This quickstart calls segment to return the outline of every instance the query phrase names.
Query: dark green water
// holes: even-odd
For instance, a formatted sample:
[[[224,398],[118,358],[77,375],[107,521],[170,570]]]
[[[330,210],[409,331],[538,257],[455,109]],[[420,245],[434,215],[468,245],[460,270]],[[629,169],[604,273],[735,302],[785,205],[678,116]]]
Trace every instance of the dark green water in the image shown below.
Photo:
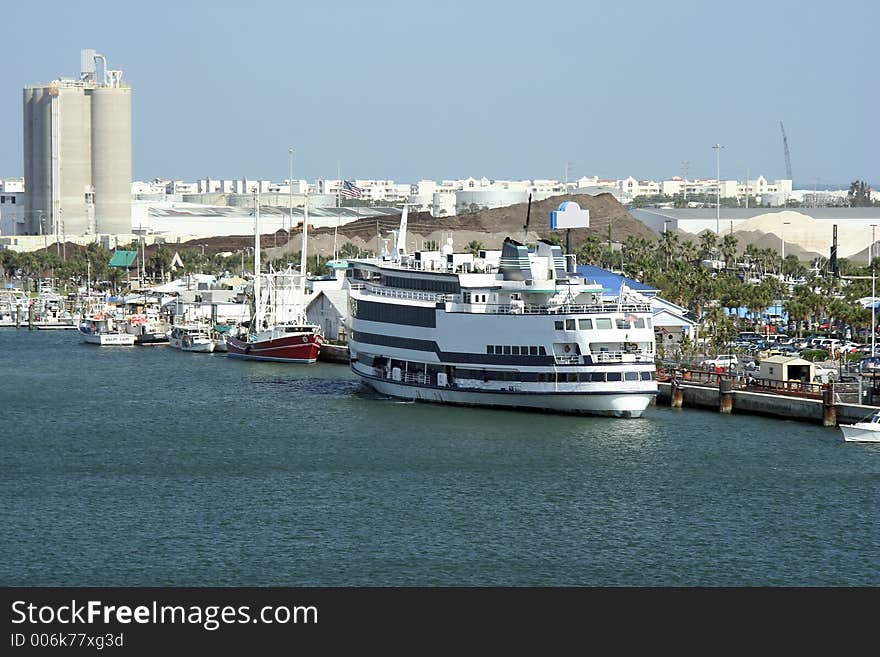
[[[880,573],[880,447],[844,443],[840,431],[802,423],[658,407],[639,420],[597,419],[398,403],[365,393],[345,366],[241,363],[218,355],[187,354],[163,347],[102,348],[81,344],[77,333],[0,330],[0,585],[879,585]]]

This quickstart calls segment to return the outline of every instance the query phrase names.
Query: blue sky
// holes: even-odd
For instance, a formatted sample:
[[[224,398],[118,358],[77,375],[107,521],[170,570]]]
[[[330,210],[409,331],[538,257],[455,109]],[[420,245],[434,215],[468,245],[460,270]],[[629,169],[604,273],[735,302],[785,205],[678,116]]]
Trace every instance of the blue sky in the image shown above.
[[[725,146],[720,155],[722,177],[786,176],[779,120],[787,131],[795,180],[802,185],[846,183],[857,178],[880,183],[880,140],[877,135],[880,3],[858,0],[847,3],[741,1],[724,5],[709,2],[473,1],[434,0],[301,2],[57,2],[6,3],[0,33],[0,122],[4,127],[0,176],[21,176],[21,88],[78,73],[80,48],[96,48],[133,87],[133,178],[287,178],[291,145],[296,178],[335,177],[340,162],[343,178],[370,177],[407,181],[473,176],[495,178],[562,178],[569,160],[571,175],[661,178],[679,174],[687,160],[690,177],[715,177],[715,142]]]

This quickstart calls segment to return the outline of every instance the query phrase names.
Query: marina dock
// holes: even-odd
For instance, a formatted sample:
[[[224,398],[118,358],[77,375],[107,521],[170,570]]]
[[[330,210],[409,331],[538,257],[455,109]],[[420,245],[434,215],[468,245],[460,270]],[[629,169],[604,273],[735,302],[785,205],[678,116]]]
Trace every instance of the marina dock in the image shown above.
[[[659,391],[656,400],[657,404],[676,408],[689,407],[717,410],[721,413],[750,414],[822,424],[828,427],[857,422],[880,409],[879,407],[859,403],[860,393],[849,384],[793,384],[776,388],[760,385],[746,386],[740,377],[704,372],[689,372],[689,378],[673,377],[658,382]]]

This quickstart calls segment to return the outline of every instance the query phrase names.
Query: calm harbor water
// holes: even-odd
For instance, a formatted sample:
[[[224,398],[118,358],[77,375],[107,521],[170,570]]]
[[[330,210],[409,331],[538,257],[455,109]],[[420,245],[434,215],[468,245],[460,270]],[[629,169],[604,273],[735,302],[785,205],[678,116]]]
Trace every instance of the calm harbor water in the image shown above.
[[[393,402],[365,392],[344,365],[301,366],[239,362],[220,355],[187,354],[164,347],[101,348],[82,344],[76,332],[2,330],[0,340],[0,585],[285,585],[880,585],[880,447],[844,443],[840,431],[809,424],[691,410],[654,409],[638,420],[571,417]]]

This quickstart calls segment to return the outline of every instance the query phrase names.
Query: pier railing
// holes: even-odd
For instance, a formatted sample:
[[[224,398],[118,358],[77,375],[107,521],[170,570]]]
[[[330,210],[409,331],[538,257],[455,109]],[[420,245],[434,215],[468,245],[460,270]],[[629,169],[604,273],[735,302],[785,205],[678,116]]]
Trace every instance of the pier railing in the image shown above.
[[[758,392],[807,398],[821,399],[824,390],[828,388],[829,384],[794,381],[784,381],[751,377],[701,369],[687,369],[674,368],[660,370],[657,375],[658,381],[673,382],[680,384],[699,385],[709,387],[718,387],[721,379],[730,379],[732,383],[732,389],[753,392]]]

